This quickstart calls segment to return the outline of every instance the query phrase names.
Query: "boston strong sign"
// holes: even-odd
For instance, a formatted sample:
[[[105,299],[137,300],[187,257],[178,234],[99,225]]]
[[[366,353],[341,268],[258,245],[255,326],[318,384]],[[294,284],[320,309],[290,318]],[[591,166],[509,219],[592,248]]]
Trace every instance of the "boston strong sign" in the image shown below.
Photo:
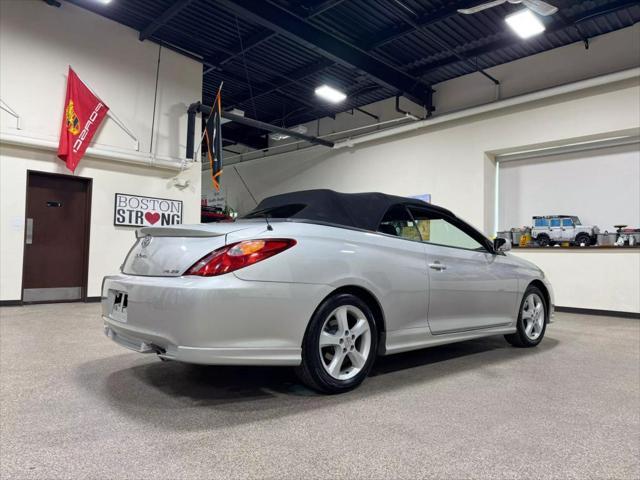
[[[114,225],[119,226],[133,226],[137,227],[150,226],[158,226],[182,224],[183,201],[148,197],[117,193],[115,194],[114,215]]]

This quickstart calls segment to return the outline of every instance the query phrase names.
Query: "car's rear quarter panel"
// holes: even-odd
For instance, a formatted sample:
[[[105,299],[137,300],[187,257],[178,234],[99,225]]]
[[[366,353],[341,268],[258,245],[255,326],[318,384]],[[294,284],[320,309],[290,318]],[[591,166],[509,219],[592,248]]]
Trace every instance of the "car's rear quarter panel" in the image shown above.
[[[383,308],[386,330],[394,330],[412,328],[427,328],[426,315],[428,308],[428,275],[423,244],[365,231],[299,222],[272,222],[273,231],[241,231],[230,235],[229,241],[260,237],[295,238],[297,245],[273,258],[234,272],[240,279],[273,282],[309,283],[329,285],[334,289],[346,286],[356,286],[366,289],[374,295]]]

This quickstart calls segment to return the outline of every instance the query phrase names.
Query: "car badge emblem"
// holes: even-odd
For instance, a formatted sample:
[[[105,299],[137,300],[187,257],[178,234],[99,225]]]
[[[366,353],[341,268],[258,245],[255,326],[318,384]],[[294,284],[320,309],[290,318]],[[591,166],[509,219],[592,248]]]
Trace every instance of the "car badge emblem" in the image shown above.
[[[141,246],[142,248],[146,248],[151,242],[153,237],[150,235],[146,235],[143,240],[142,239]]]

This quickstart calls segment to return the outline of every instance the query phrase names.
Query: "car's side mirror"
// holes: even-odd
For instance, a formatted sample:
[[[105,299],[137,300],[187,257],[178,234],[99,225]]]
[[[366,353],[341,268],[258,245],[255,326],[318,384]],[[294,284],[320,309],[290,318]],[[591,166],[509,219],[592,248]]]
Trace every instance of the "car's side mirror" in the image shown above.
[[[511,241],[507,239],[499,237],[494,239],[494,250],[497,252],[505,252],[511,250],[512,246]]]

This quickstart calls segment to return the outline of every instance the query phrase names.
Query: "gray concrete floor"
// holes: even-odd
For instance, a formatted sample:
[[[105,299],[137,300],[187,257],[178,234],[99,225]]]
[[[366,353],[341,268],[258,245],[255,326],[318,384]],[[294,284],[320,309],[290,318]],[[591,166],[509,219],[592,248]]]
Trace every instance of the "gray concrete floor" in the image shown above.
[[[165,362],[122,349],[103,337],[98,304],[59,304],[0,309],[0,361],[1,401],[0,478],[26,478],[159,478],[364,478],[616,478],[640,478],[640,324],[638,320],[560,314],[537,349],[514,349],[499,337],[408,353],[379,360],[371,377],[356,391],[340,396],[319,396],[301,387],[289,369],[265,368],[201,367]]]

